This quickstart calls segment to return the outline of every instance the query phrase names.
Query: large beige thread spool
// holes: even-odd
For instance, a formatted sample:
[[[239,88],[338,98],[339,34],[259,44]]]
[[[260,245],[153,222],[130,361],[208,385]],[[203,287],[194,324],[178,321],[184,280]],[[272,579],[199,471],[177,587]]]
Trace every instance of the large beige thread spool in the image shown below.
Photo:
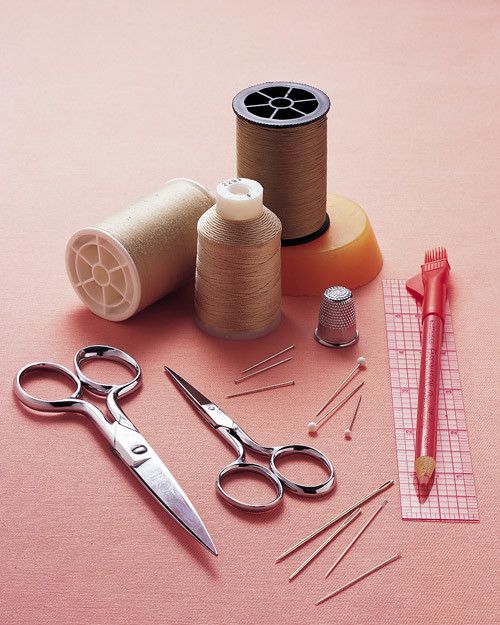
[[[368,283],[379,273],[383,262],[379,247],[368,217],[360,206],[346,198],[327,193],[327,115],[330,104],[328,97],[319,89],[298,83],[274,82],[252,86],[237,94],[233,101],[233,109],[237,116],[237,165],[238,175],[256,179],[264,185],[264,203],[282,220],[282,292],[287,295],[321,295],[331,283],[342,284],[352,289]]]
[[[114,321],[125,320],[177,288],[194,274],[197,241],[196,224],[201,215],[213,205],[214,199],[203,186],[191,180],[178,178],[171,180],[159,191],[112,215],[94,227],[84,228],[76,232],[69,240],[66,250],[66,268],[72,286],[83,303],[98,316]]]
[[[264,187],[264,204],[279,217],[282,223],[282,237],[284,245],[296,245],[318,237],[325,232],[329,225],[329,218],[326,212],[327,182],[327,116],[330,106],[329,98],[319,89],[298,83],[279,82],[260,84],[247,88],[236,95],[233,101],[233,109],[237,116],[237,170],[239,176],[258,180]]]
[[[232,339],[252,339],[265,335],[276,327],[280,320],[281,291],[280,268],[281,262],[280,249],[281,223],[274,213],[263,206],[263,188],[258,182],[247,179],[232,179],[217,185],[216,204],[201,217],[198,223],[198,243],[195,290],[195,319],[200,328],[214,336]]]

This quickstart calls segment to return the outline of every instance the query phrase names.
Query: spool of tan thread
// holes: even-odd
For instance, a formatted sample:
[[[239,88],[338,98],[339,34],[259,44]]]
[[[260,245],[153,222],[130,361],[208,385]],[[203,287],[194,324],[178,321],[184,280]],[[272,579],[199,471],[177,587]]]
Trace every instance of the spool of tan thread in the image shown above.
[[[248,88],[237,94],[233,101],[233,108],[237,116],[237,168],[239,176],[257,180],[264,186],[264,204],[281,219],[283,245],[294,245],[312,240],[325,232],[329,225],[329,218],[326,212],[327,184],[327,116],[330,105],[328,97],[320,89],[297,83],[277,82],[260,84]]]
[[[214,336],[232,339],[253,339],[267,334],[279,324],[280,318],[281,290],[280,273],[281,223],[274,213],[263,206],[263,188],[257,181],[242,178],[229,180],[217,185],[216,204],[201,217],[198,223],[198,239],[195,292],[195,319],[200,328]]]
[[[214,199],[203,186],[191,180],[178,178],[171,180],[159,191],[110,216],[96,226],[81,229],[70,238],[66,250],[66,268],[72,286],[83,303],[98,316],[115,321],[127,319],[175,289],[192,276],[194,272],[197,240],[196,225],[199,218],[213,204]]]

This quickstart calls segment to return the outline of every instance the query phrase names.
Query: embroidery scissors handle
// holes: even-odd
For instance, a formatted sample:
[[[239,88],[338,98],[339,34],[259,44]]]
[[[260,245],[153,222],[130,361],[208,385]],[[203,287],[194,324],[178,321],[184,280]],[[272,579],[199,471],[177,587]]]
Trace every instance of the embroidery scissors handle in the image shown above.
[[[60,364],[42,361],[29,364],[18,371],[14,383],[14,392],[23,404],[37,411],[54,413],[61,412],[70,412],[83,413],[93,421],[111,445],[115,444],[115,425],[109,422],[101,411],[96,406],[80,398],[84,388],[97,395],[106,397],[106,406],[116,422],[136,432],[137,430],[118,405],[118,399],[135,390],[141,382],[141,369],[137,362],[129,355],[121,350],[110,346],[94,345],[79,350],[75,356],[74,363],[76,374]],[[40,399],[29,394],[23,386],[23,380],[27,374],[41,370],[56,372],[71,380],[75,386],[75,392],[65,399],[47,400]],[[120,384],[106,384],[94,381],[83,373],[81,366],[84,361],[99,358],[115,361],[124,364],[134,372],[133,380]]]
[[[267,511],[277,506],[284,497],[284,487],[301,496],[313,496],[327,493],[334,486],[334,469],[329,459],[321,452],[315,448],[308,446],[296,444],[272,447],[263,447],[250,438],[236,423],[232,428],[219,424],[214,426],[219,434],[228,441],[238,454],[237,459],[223,468],[219,473],[216,484],[219,493],[223,499],[232,505],[246,511],[257,512]],[[243,473],[256,473],[265,477],[275,487],[275,496],[273,500],[260,504],[245,502],[233,496],[225,490],[224,485],[225,479],[232,475],[239,475]],[[288,478],[278,469],[277,464],[278,459],[294,455],[298,457],[309,456],[319,461],[328,471],[328,479],[320,484],[306,485],[294,481]],[[259,454],[269,456],[270,468],[258,464],[246,462],[245,455],[245,447],[250,449]]]
[[[275,507],[282,501],[284,493],[284,487],[300,496],[315,496],[325,494],[334,488],[335,481],[335,475],[332,463],[324,454],[315,448],[303,445],[264,446],[257,443],[241,428],[217,406],[169,368],[164,369],[209,424],[220,436],[224,438],[237,453],[237,459],[222,469],[219,474],[216,481],[216,488],[221,497],[230,504],[240,509],[253,512],[260,512],[270,510]],[[257,504],[243,501],[233,496],[224,489],[224,481],[231,475],[239,475],[243,473],[255,473],[261,475],[271,483],[275,490],[275,498],[268,502]],[[326,480],[318,484],[305,485],[294,481],[286,477],[277,467],[278,459],[294,455],[301,457],[308,456],[317,460],[326,468],[328,475]],[[258,464],[245,462],[245,447],[259,454],[269,457],[270,468]]]

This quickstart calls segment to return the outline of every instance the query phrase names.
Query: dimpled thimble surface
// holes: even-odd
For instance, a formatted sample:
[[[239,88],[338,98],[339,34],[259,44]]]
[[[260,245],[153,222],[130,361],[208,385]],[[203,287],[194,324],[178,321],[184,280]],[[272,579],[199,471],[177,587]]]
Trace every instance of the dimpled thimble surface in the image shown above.
[[[333,286],[326,289],[322,297],[320,308],[318,325],[314,333],[316,340],[323,345],[336,348],[346,347],[355,344],[358,340],[359,334],[356,328],[356,320],[354,302],[352,293],[348,288],[341,286]]]

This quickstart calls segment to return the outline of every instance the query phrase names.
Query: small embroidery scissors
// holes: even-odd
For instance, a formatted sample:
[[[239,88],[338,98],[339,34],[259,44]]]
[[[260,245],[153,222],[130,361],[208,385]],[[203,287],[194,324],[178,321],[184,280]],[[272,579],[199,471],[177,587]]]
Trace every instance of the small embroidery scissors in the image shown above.
[[[315,448],[303,445],[288,445],[272,447],[262,446],[255,441],[217,406],[168,367],[165,367],[165,371],[202,416],[216,432],[228,442],[238,454],[237,459],[222,469],[217,477],[216,486],[218,492],[226,502],[243,510],[255,512],[267,511],[275,507],[282,501],[285,487],[298,495],[311,496],[325,494],[333,489],[335,482],[335,475],[333,466],[329,459],[321,452]],[[274,486],[276,493],[275,498],[271,501],[263,504],[247,503],[232,496],[224,489],[223,484],[225,478],[232,475],[244,473],[256,473],[264,477]],[[279,471],[275,462],[280,458],[291,455],[302,456],[309,456],[319,461],[328,470],[328,478],[322,483],[310,485],[303,485],[289,479]],[[269,457],[270,468],[245,461],[245,448]]]
[[[14,392],[20,401],[33,410],[52,413],[71,412],[84,414],[92,420],[110,444],[113,450],[165,510],[188,532],[216,556],[217,551],[208,532],[194,507],[173,476],[149,444],[119,407],[118,400],[137,389],[141,382],[141,370],[139,364],[127,353],[117,348],[101,345],[94,345],[79,349],[74,358],[74,366],[76,373],[59,364],[47,362],[36,362],[25,366],[18,372],[14,381]],[[26,375],[36,371],[50,371],[58,373],[70,379],[77,388],[69,398],[51,401],[39,399],[30,395],[23,387],[22,382]],[[134,374],[133,379],[123,384],[104,384],[91,380],[81,371],[81,364],[93,359],[101,359],[119,362],[127,366]],[[80,399],[84,388],[95,395],[105,397],[107,409],[113,419],[111,423],[101,410],[89,402]]]

